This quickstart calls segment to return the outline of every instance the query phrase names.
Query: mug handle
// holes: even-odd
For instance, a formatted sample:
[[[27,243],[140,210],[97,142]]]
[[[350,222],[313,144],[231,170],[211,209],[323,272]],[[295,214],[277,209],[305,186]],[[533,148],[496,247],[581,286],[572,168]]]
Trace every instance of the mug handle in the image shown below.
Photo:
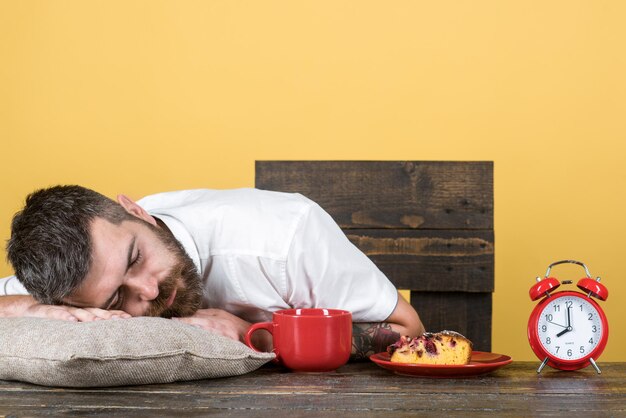
[[[263,329],[267,330],[271,334],[273,339],[273,332],[274,324],[271,322],[262,322],[260,323],[256,323],[251,326],[246,333],[245,337],[245,341],[248,346],[252,349],[258,352],[262,351],[255,347],[251,340],[252,334],[258,330]]]

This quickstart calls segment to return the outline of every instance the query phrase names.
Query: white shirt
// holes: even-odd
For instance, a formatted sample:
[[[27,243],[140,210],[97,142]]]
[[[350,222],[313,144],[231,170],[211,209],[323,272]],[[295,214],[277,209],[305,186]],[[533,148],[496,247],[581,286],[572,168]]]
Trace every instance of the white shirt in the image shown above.
[[[21,283],[17,279],[15,276],[9,276],[0,280],[0,296],[5,295],[27,295],[28,293]]]
[[[210,190],[203,189],[162,193],[146,197],[136,202],[152,215],[162,220],[181,243],[196,265],[204,283],[204,307],[224,309],[250,322],[270,320],[272,311],[290,308],[319,307],[343,309],[350,311],[355,322],[383,322],[394,310],[398,297],[396,289],[372,261],[353,245],[329,215],[318,205],[302,195],[265,191],[256,189]],[[0,293],[3,287],[0,279]]]

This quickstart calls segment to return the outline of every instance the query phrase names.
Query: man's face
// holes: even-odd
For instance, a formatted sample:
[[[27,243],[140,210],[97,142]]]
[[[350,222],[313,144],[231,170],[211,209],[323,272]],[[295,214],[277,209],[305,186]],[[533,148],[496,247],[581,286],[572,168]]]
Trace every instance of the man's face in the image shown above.
[[[124,221],[118,225],[97,217],[91,224],[92,256],[92,265],[82,285],[66,299],[67,303],[76,306],[123,310],[133,316],[149,316],[180,317],[192,315],[200,306],[202,298],[202,284],[194,264],[171,234],[142,220]]]

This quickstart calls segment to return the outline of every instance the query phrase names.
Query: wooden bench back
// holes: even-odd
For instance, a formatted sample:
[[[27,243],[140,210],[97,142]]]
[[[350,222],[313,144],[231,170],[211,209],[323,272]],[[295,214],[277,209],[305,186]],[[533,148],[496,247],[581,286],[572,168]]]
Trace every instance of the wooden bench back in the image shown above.
[[[410,301],[418,312],[427,330],[434,331],[448,329],[460,332],[473,341],[475,350],[491,351],[492,293],[494,289],[493,162],[401,161],[256,161],[256,187],[261,189],[301,193],[320,204],[337,222],[352,242],[371,258],[398,288],[410,290]]]

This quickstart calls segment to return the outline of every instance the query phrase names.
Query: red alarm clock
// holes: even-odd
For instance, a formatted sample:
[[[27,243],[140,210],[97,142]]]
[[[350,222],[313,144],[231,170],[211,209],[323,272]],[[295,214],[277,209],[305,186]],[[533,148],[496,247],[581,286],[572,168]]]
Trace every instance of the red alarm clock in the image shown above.
[[[608,298],[608,290],[600,281],[599,277],[594,280],[585,264],[574,260],[561,260],[549,265],[544,278],[536,277],[537,283],[531,287],[529,292],[532,302],[543,298],[533,310],[529,319],[527,332],[530,345],[534,353],[542,362],[537,371],[539,374],[545,365],[562,370],[577,370],[592,365],[598,373],[601,373],[596,361],[605,348],[609,333],[608,321],[604,312],[594,298],[604,301]],[[577,287],[585,293],[574,291],[554,291],[562,284],[572,284],[569,280],[561,281],[549,276],[552,267],[564,263],[578,264],[584,268],[587,276],[577,281]]]

